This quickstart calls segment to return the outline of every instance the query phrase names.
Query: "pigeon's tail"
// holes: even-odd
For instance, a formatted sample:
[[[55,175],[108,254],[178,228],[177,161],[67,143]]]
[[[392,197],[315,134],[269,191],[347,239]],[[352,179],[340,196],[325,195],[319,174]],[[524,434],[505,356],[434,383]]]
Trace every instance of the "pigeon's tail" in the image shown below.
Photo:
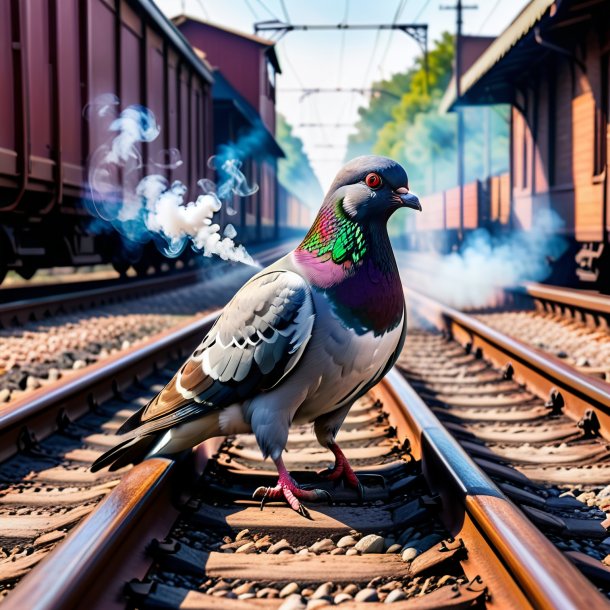
[[[111,472],[131,463],[136,464],[143,460],[151,449],[154,444],[163,435],[158,433],[141,436],[137,436],[124,441],[106,452],[95,461],[91,467],[91,471],[95,472],[109,465]]]

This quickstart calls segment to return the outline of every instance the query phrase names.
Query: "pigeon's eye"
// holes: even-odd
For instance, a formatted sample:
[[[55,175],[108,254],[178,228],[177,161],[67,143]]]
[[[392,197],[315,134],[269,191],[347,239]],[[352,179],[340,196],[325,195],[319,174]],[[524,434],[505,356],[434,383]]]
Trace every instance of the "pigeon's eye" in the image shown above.
[[[365,184],[372,189],[376,189],[380,187],[382,183],[381,177],[376,173],[369,173],[365,179]]]

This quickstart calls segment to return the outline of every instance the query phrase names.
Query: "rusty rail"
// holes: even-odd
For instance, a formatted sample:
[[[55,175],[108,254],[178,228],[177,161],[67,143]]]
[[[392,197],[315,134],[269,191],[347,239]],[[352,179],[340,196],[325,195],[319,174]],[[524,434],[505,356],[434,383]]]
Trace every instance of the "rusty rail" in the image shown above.
[[[606,608],[606,602],[597,591],[525,517],[472,461],[398,372],[394,370],[372,392],[381,399],[400,438],[409,439],[414,457],[422,459],[422,469],[428,485],[442,497],[442,518],[454,536],[463,539],[471,553],[463,565],[468,577],[481,576],[492,592],[491,607],[550,608],[578,609],[586,597],[588,609]],[[143,463],[131,470],[100,506],[51,555],[29,574],[5,602],[7,609],[33,607],[42,610],[68,609],[77,607],[108,608],[120,605],[120,590],[126,573],[138,576],[147,572],[143,540],[158,532],[167,531],[176,514],[171,502],[172,482],[176,481],[177,465],[169,460],[157,458]],[[202,464],[215,452],[221,439],[214,439],[204,443]]]
[[[540,395],[550,397],[552,391],[559,390],[563,402],[565,411],[578,419],[584,416],[590,417],[592,411],[600,424],[600,432],[605,439],[610,440],[610,385],[577,371],[557,358],[497,331],[479,320],[413,290],[407,290],[407,301],[416,307],[418,313],[439,329],[446,331],[457,341],[475,353],[483,355],[495,365],[499,367],[506,367],[509,372],[518,382],[526,384],[531,390]]]
[[[184,286],[197,281],[204,281],[209,272],[214,268],[202,268],[169,275],[154,276],[150,278],[123,281],[109,280],[79,283],[83,288],[69,292],[16,300],[0,304],[0,327],[5,327],[17,323],[24,323],[31,319],[37,319],[60,313],[67,313],[96,306],[154,294]],[[288,251],[289,243],[281,243],[255,255],[258,261],[263,265]],[[4,296],[12,289],[4,289],[0,294]],[[46,290],[52,290],[54,286],[46,286]],[[31,288],[38,291],[38,285]]]
[[[486,541],[493,551],[496,560],[505,567],[526,600],[536,608],[583,609],[583,599],[587,599],[587,608],[607,608],[607,603],[597,590],[507,498],[470,458],[398,371],[394,369],[388,375],[385,382],[377,386],[386,406],[392,403],[383,394],[389,393],[400,409],[399,415],[406,420],[402,425],[408,427],[408,435],[413,441],[414,456],[421,457],[428,483],[442,496],[444,512],[455,510],[455,492],[465,508],[467,516],[477,530],[482,544]],[[518,599],[508,597],[506,601],[512,601],[511,605],[519,607]],[[454,490],[454,497],[448,494],[447,489]],[[509,586],[504,582],[501,590],[507,590]],[[484,579],[490,583],[490,575]]]
[[[524,284],[520,291],[524,292],[533,299],[538,299],[552,303],[556,303],[594,313],[610,314],[610,296],[602,295],[598,293],[568,288],[559,287],[536,283],[529,282]]]
[[[117,282],[113,280],[105,280],[96,282],[100,287],[77,290],[63,294],[58,294],[18,300],[0,304],[0,324],[5,327],[15,323],[23,323],[33,318],[38,318],[82,309],[99,305],[122,301],[139,296],[144,296],[183,286],[205,277],[204,268],[166,276],[157,276],[145,279]]]
[[[67,376],[52,385],[45,386],[18,400],[12,402],[0,409],[0,460],[4,460],[11,456],[33,436],[39,441],[55,431],[63,424],[80,416],[89,409],[118,393],[138,375],[145,376],[171,359],[180,357],[195,347],[214,322],[220,312],[215,312],[201,319],[186,322],[152,337],[143,345],[137,345],[117,355],[100,361],[77,374]],[[259,258],[263,263],[278,257],[278,252],[286,251],[286,245],[282,244],[261,253]]]
[[[119,393],[123,387],[133,382],[134,377],[147,375],[171,359],[179,357],[195,347],[214,322],[220,312],[216,311],[196,321],[190,321],[154,336],[143,345],[136,346],[125,352],[99,362],[84,370],[82,374],[63,379],[52,386],[41,388],[24,398],[11,403],[0,411],[0,460],[6,459],[16,452],[25,428],[40,440],[58,429],[62,418],[74,419],[108,398]]]

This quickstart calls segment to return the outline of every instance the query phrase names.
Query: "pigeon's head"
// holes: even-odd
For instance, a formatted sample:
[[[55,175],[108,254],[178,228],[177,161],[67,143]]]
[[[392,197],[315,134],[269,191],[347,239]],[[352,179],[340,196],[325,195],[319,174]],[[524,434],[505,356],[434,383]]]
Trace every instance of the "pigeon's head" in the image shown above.
[[[394,160],[380,156],[360,156],[350,161],[340,170],[332,184],[326,198],[327,203],[340,201],[344,211],[349,218],[358,222],[380,219],[387,220],[391,214],[399,208],[405,207],[422,210],[418,197],[409,191],[408,176],[403,167]]]

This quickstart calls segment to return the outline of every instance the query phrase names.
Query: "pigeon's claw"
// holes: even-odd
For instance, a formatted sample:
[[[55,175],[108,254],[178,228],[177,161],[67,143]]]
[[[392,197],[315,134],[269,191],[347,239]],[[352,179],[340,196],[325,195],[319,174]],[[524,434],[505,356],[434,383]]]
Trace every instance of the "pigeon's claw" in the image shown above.
[[[311,516],[307,508],[299,501],[318,502],[324,499],[331,501],[331,496],[326,490],[314,489],[310,490],[301,488],[290,476],[280,476],[278,483],[275,487],[258,487],[254,492],[253,499],[261,499],[260,507],[262,511],[267,502],[272,501],[285,501],[294,510],[306,518],[311,519]]]
[[[347,487],[357,490],[360,497],[363,498],[364,494],[364,489],[361,484],[344,454],[335,443],[329,447],[334,454],[336,459],[334,467],[319,472],[318,475],[327,480],[335,482],[337,485],[342,483]]]

